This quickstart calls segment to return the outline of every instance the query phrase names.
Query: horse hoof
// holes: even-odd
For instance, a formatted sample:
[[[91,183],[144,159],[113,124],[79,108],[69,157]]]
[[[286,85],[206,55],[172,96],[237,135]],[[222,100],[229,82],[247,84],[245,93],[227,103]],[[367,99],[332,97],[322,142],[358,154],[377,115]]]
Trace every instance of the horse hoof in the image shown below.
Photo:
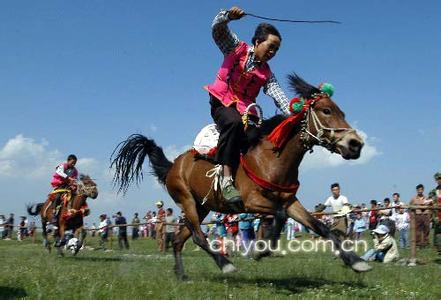
[[[189,278],[186,274],[175,272],[177,279],[177,280],[182,281],[188,281],[189,279]]]
[[[223,274],[233,273],[234,272],[238,271],[236,267],[233,266],[235,265],[230,264],[226,264],[228,265],[225,265],[222,269]]]
[[[355,263],[350,267],[356,272],[366,272],[372,270],[372,267],[364,261],[360,261]]]

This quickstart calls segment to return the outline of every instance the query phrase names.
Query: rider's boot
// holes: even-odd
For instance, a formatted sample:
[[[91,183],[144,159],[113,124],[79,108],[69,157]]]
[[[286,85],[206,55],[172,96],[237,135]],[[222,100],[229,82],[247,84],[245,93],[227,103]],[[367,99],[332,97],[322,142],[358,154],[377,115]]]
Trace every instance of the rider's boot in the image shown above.
[[[57,193],[56,196],[56,197],[52,203],[53,215],[53,216],[50,222],[52,224],[55,226],[58,225],[58,216],[60,209],[59,210],[59,205],[61,198],[61,193]]]
[[[221,185],[222,193],[223,198],[225,199],[227,204],[236,204],[241,202],[242,200],[239,191],[234,187],[233,180],[231,176],[227,176],[229,177],[224,177],[223,176]]]

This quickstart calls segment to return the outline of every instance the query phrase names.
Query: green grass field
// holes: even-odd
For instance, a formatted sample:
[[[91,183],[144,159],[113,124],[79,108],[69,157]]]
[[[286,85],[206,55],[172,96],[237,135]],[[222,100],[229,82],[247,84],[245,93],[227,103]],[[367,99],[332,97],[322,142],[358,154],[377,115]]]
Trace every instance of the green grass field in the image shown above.
[[[190,280],[186,282],[177,282],[172,271],[174,262],[172,254],[159,254],[156,250],[155,242],[151,240],[139,240],[131,243],[131,249],[127,251],[114,250],[105,253],[101,250],[84,250],[75,257],[68,254],[63,258],[58,258],[55,253],[48,254],[39,243],[33,245],[30,240],[22,242],[12,241],[0,241],[0,299],[16,298],[39,299],[261,299],[342,299],[366,298],[377,299],[385,298],[408,299],[441,299],[441,259],[433,249],[418,251],[418,257],[423,264],[413,267],[391,264],[371,263],[374,268],[370,273],[358,274],[343,266],[342,262],[328,253],[292,253],[285,256],[268,258],[258,262],[239,256],[231,258],[238,268],[239,272],[224,276],[217,268],[212,260],[202,251],[192,251],[196,247],[189,241],[184,252],[184,263]],[[86,243],[92,247],[97,247],[98,241],[89,237]],[[408,251],[402,251],[401,256],[408,257]],[[118,248],[114,241],[113,248]]]

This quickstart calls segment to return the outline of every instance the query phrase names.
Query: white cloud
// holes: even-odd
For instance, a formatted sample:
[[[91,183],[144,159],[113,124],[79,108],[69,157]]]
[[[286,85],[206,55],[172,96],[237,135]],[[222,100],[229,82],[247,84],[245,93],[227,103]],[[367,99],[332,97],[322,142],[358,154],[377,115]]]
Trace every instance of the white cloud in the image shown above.
[[[58,149],[49,149],[49,144],[45,139],[39,142],[32,138],[26,137],[19,133],[18,135],[8,140],[0,150],[0,177],[35,179],[45,179],[49,180],[56,166],[67,158]],[[105,167],[97,160],[93,158],[89,158],[85,157],[78,160],[77,166],[80,172],[90,174],[92,177],[97,176],[104,177],[109,170]]]
[[[192,146],[188,145],[181,146],[181,147],[174,145],[168,145],[164,150],[164,152],[167,158],[172,161],[178,156],[183,153],[192,148]]]
[[[57,150],[47,150],[48,142],[44,140],[37,142],[34,139],[25,137],[21,133],[13,138],[9,139],[6,143],[0,150],[0,176],[11,177],[17,177],[38,178],[49,174],[55,167],[61,157],[61,153]]]
[[[365,144],[362,150],[360,158],[356,160],[347,160],[343,159],[340,155],[330,152],[325,148],[316,146],[312,154],[307,153],[301,165],[302,170],[305,171],[312,169],[322,168],[327,167],[336,167],[344,165],[358,165],[365,164],[369,162],[376,156],[380,155],[381,153],[372,142],[375,141],[375,138],[369,138],[366,133],[360,130],[357,130],[358,134],[364,139]]]

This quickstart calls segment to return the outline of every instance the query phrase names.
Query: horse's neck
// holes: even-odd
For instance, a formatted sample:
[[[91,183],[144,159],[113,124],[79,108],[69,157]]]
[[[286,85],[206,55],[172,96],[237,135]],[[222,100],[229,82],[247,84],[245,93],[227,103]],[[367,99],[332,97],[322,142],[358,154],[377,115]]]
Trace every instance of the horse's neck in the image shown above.
[[[265,174],[265,176],[270,182],[285,185],[291,184],[298,181],[298,169],[306,151],[300,138],[300,132],[295,134],[289,139],[280,153],[272,151],[273,145],[264,137],[262,141],[250,154],[255,159],[257,167],[260,171],[260,174]]]
[[[83,195],[77,195],[79,194],[75,195],[74,195],[72,204],[72,208],[76,209],[80,209],[84,204],[86,200],[87,197]]]

